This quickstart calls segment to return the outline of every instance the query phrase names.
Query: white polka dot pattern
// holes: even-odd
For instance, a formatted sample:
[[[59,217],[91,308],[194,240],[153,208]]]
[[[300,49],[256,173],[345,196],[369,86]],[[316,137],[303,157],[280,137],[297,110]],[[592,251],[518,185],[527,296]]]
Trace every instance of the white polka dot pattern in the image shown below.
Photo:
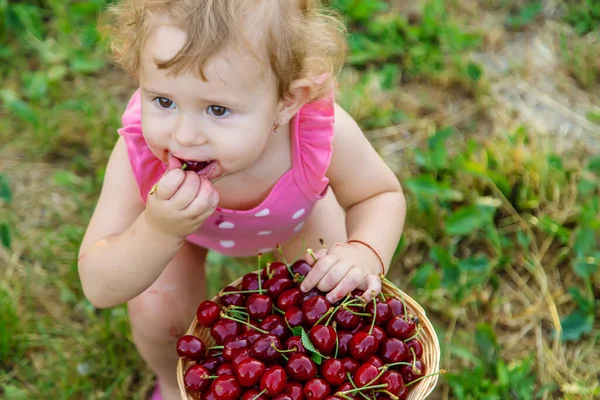
[[[272,231],[262,231],[258,232],[259,237],[260,236],[264,236],[271,235],[272,233]]]
[[[222,240],[221,242],[220,240],[220,245],[225,248],[231,248],[235,246],[235,242],[231,240]]]
[[[236,225],[230,222],[222,222],[219,224],[219,228],[222,229],[233,229],[235,226]]]
[[[305,209],[303,208],[299,210],[292,216],[292,219],[297,219],[301,217],[305,212]]]
[[[266,216],[270,214],[270,210],[267,208],[264,209],[255,214],[256,217],[262,217]]]
[[[303,221],[296,225],[295,229],[294,227],[294,232],[299,232],[297,231],[301,230],[304,225],[304,221]]]

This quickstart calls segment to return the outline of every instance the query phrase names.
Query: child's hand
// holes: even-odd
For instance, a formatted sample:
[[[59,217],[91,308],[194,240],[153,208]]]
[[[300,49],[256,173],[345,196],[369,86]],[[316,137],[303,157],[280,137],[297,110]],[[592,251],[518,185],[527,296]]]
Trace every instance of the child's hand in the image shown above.
[[[145,213],[148,223],[156,229],[179,238],[184,238],[198,229],[201,225],[214,211],[218,203],[219,197],[209,180],[205,176],[200,177],[195,172],[182,170],[180,161],[174,157],[169,160],[169,168],[149,194]]]
[[[360,245],[354,246],[348,243],[337,243],[326,249],[322,249],[314,253],[317,262],[308,254],[304,257],[307,262],[313,266],[301,285],[301,290],[308,291],[315,286],[323,292],[329,292],[327,298],[329,302],[333,303],[344,297],[353,290],[357,288],[365,291],[363,296],[367,302],[372,299],[372,290],[377,296],[381,291],[381,267],[374,253],[368,248]]]

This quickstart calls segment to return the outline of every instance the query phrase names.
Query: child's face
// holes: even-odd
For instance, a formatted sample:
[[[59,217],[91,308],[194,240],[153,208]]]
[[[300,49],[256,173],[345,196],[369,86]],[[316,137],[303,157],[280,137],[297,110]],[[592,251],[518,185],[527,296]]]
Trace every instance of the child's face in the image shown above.
[[[153,153],[163,161],[167,161],[168,153],[184,161],[210,162],[203,172],[211,181],[244,170],[253,165],[268,146],[279,108],[276,82],[272,75],[264,73],[263,66],[250,56],[224,47],[223,51],[209,60],[204,71],[207,83],[194,72],[182,73],[175,77],[167,75],[167,71],[158,69],[154,61],[171,59],[185,42],[185,33],[173,26],[162,26],[155,29],[147,41],[142,53],[140,78],[143,134]]]

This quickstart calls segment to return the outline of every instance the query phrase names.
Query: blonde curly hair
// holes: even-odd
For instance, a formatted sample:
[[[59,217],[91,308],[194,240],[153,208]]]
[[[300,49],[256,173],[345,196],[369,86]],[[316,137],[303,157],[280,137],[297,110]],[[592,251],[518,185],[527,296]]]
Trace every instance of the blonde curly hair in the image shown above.
[[[314,79],[327,73],[327,78],[314,94],[313,100],[324,96],[329,89],[335,86],[337,75],[343,64],[346,51],[346,33],[344,25],[334,12],[325,8],[319,0],[122,0],[108,8],[107,19],[102,30],[109,38],[111,59],[129,75],[138,79],[142,49],[151,30],[164,23],[164,19],[156,16],[166,16],[169,24],[182,29],[186,34],[186,42],[177,54],[170,60],[157,62],[158,67],[176,75],[182,72],[195,71],[205,81],[204,69],[208,60],[227,45],[237,46],[268,64],[276,79],[280,97],[285,99],[292,81],[303,78]]]

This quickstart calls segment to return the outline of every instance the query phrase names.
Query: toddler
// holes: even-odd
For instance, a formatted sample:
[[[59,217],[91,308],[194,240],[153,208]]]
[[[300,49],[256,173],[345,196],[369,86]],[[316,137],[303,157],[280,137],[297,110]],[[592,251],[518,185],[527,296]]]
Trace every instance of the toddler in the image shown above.
[[[372,147],[354,120],[334,102],[335,79],[345,56],[344,26],[315,0],[123,0],[109,9],[115,20],[110,26],[114,59],[139,85],[126,107],[96,207],[80,247],[78,266],[84,294],[95,307],[105,308],[127,303],[134,342],[144,360],[157,375],[158,384],[152,398],[170,400],[180,398],[176,378],[176,339],[186,331],[198,305],[205,297],[204,261],[208,250],[239,257],[271,252],[281,243],[284,257],[290,260],[308,247],[317,248],[321,237],[327,246],[306,259],[313,267],[300,287],[304,292],[316,287],[333,303],[358,287],[368,301],[382,290],[379,274],[386,272],[401,234],[406,212],[405,200],[397,178]]]

